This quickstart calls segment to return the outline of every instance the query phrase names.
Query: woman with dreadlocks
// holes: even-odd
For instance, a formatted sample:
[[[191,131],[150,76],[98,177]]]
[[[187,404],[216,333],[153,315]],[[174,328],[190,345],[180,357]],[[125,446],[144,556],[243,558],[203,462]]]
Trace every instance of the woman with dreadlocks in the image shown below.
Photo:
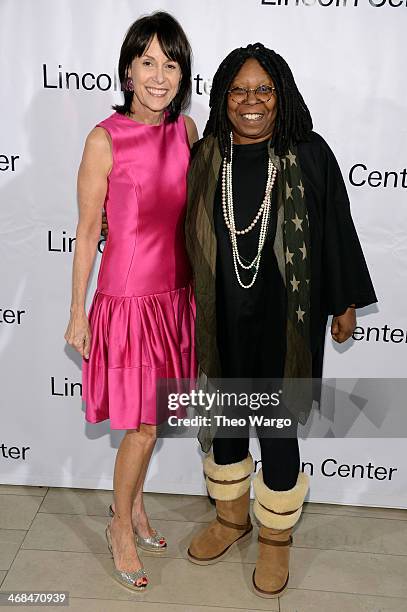
[[[352,219],[344,181],[333,153],[321,136],[313,132],[310,113],[296,85],[290,69],[281,56],[258,43],[232,51],[216,71],[210,98],[210,115],[202,140],[197,143],[189,175],[189,199],[186,226],[187,248],[193,269],[196,304],[196,348],[202,378],[239,378],[308,379],[321,377],[327,316],[333,314],[331,335],[339,344],[350,337],[356,325],[355,309],[377,301]],[[293,417],[292,425],[283,437],[266,435],[265,427],[257,427],[261,453],[262,468],[254,479],[254,513],[260,524],[258,557],[252,581],[255,593],[264,597],[277,597],[286,589],[289,575],[289,551],[292,529],[299,519],[308,487],[308,477],[301,471],[297,434],[297,420]],[[249,515],[250,476],[253,471],[253,461],[249,452],[248,430],[231,431],[232,437],[200,431],[200,442],[206,453],[213,443],[213,453],[204,459],[204,469],[209,493],[216,502],[217,518],[192,540],[188,552],[190,561],[203,565],[219,562],[238,543],[251,536],[252,527]],[[305,395],[301,412],[308,413]]]

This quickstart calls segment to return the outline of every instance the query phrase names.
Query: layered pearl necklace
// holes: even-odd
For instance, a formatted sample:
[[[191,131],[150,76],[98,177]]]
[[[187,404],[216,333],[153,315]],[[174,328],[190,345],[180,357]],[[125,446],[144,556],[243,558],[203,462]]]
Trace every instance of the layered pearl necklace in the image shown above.
[[[269,158],[268,163],[268,168],[266,188],[262,204],[252,222],[245,228],[240,230],[236,230],[235,223],[232,180],[233,140],[233,135],[231,132],[231,152],[230,161],[223,160],[222,177],[222,204],[225,223],[229,231],[231,241],[234,267],[238,282],[242,288],[247,289],[251,288],[256,280],[260,264],[261,256],[263,247],[266,240],[271,208],[270,195],[276,179],[277,169]],[[237,236],[249,233],[256,225],[261,217],[261,221],[257,253],[252,261],[248,264],[243,262],[242,257],[239,253],[237,243]],[[241,279],[239,271],[239,266],[246,270],[254,269],[253,277],[249,284],[244,284]]]

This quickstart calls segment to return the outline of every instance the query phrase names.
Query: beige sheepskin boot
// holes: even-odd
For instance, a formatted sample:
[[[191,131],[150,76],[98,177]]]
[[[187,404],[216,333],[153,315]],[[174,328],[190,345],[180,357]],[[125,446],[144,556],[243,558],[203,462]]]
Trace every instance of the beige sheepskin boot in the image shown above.
[[[252,577],[253,591],[261,597],[274,598],[281,596],[287,587],[289,578],[289,562],[290,546],[292,542],[292,529],[300,517],[303,503],[309,487],[309,477],[304,473],[300,471],[296,484],[292,489],[283,491],[275,491],[268,488],[263,481],[262,471],[261,469],[254,479],[255,500],[253,509],[254,513],[260,524],[258,540],[259,546],[257,563]]]
[[[225,465],[219,465],[214,462],[212,455],[208,455],[204,461],[204,470],[206,477],[207,488],[210,495],[216,502],[216,519],[197,535],[192,540],[188,550],[188,557],[191,562],[201,565],[207,565],[219,562],[228,554],[233,547],[251,537],[253,527],[251,523],[249,512],[250,496],[250,478],[254,468],[253,460],[250,455],[245,459],[237,463]]]

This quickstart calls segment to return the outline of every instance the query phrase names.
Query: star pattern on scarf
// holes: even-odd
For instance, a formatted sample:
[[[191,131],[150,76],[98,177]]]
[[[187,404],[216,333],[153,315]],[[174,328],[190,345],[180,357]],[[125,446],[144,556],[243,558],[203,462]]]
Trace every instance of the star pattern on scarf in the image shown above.
[[[292,280],[290,280],[290,282],[292,286],[292,290],[293,292],[297,291],[297,292],[299,291],[298,286],[299,288],[300,281],[296,279],[295,275],[294,273]]]
[[[287,297],[287,315],[295,329],[293,340],[294,344],[298,342],[299,351],[305,353],[309,359],[309,322],[310,302],[309,286],[310,272],[309,227],[306,203],[306,188],[302,177],[300,159],[294,146],[292,144],[286,156],[280,158],[281,168],[281,191],[284,207],[284,224],[283,229],[284,241],[283,260],[286,266],[285,273]],[[307,361],[307,365],[294,363],[293,368],[310,367]]]
[[[287,246],[285,255],[286,259],[286,264],[293,264],[292,258],[293,258],[294,253],[291,253],[288,248],[288,246]]]
[[[304,241],[302,247],[299,247],[300,252],[301,250],[302,256],[302,260],[305,260],[307,255],[307,251],[306,246]]]
[[[294,155],[289,149],[289,153],[286,156],[286,160],[287,158],[290,162],[290,166],[297,165],[296,159],[296,155]]]
[[[303,219],[300,219],[296,213],[294,218],[292,220],[295,226],[295,231],[299,230],[302,231],[303,231],[302,227]]]
[[[302,310],[300,305],[298,308],[296,312],[298,318],[298,322],[304,322],[304,319],[305,311]]]
[[[289,199],[289,198],[293,199],[292,194],[293,189],[289,186],[287,182],[286,183],[286,198]]]

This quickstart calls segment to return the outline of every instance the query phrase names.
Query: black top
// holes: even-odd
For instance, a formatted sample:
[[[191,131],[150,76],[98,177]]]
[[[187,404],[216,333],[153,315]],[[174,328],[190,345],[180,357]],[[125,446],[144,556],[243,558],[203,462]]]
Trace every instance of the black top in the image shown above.
[[[309,141],[297,144],[299,161],[301,167],[310,227],[311,267],[311,348],[313,356],[313,377],[321,377],[327,318],[329,314],[342,314],[350,304],[362,307],[377,301],[350,212],[350,207],[345,185],[335,156],[321,136],[313,132]],[[216,283],[217,337],[223,377],[279,377],[283,375],[286,337],[286,292],[273,250],[276,227],[276,198],[272,196],[271,217],[267,240],[264,246],[258,276],[251,289],[243,289],[239,284],[234,270],[230,238],[223,216],[220,172],[215,199],[214,220],[217,243]],[[268,151],[266,142],[248,145],[233,145],[233,187],[236,227],[241,230],[253,220],[263,199],[267,176]],[[244,258],[252,260],[257,251],[260,226],[260,219],[254,229],[238,239],[239,252]],[[239,267],[240,276],[246,285],[252,275]]]
[[[248,289],[242,288],[238,282],[234,269],[230,236],[223,217],[221,181],[219,179],[215,199],[214,218],[217,241],[217,257],[216,280],[218,342],[223,377],[254,377],[283,376],[285,345],[286,292],[273,250],[273,245],[276,228],[276,199],[273,191],[271,201],[271,214],[266,243],[263,250],[259,271],[254,285]],[[249,145],[233,145],[233,185],[235,221],[237,229],[243,229],[254,219],[264,198],[268,161],[268,142]],[[261,221],[260,218],[253,230],[237,239],[239,252],[244,259],[252,261],[257,252]],[[248,271],[238,267],[243,284],[248,284],[253,276],[252,270]]]

